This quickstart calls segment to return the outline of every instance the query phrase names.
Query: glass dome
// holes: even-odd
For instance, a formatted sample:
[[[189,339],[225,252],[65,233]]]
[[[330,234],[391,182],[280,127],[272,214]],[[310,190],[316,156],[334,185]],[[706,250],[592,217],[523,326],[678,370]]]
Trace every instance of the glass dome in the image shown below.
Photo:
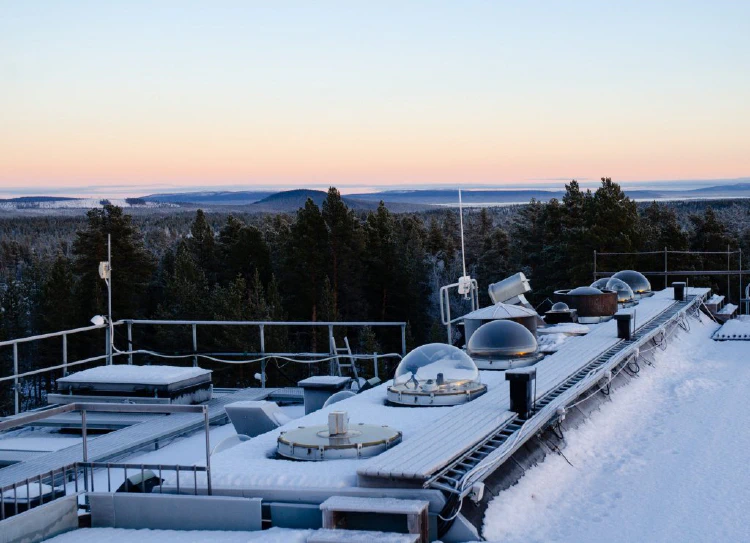
[[[513,321],[503,320],[489,322],[483,325],[471,336],[467,348],[470,355],[480,357],[490,357],[494,356],[507,357],[515,357],[524,356],[536,352],[538,346],[536,338],[526,327]]]
[[[610,279],[609,277],[605,277],[597,280],[589,286],[593,288],[599,289],[600,290],[606,288],[607,283]]]
[[[570,310],[569,305],[564,302],[558,302],[554,304],[553,304],[550,310],[552,312],[569,312]]]
[[[571,290],[567,293],[568,295],[579,296],[584,295],[582,296],[593,295],[600,295],[603,293],[600,289],[592,287],[581,286]]]
[[[634,295],[633,291],[628,284],[621,280],[613,277],[609,279],[606,288],[617,293],[618,303],[629,303],[634,301]]]
[[[429,381],[435,382],[436,387],[446,383],[458,385],[479,380],[479,371],[473,360],[462,350],[447,344],[434,343],[424,345],[413,350],[403,358],[396,370],[393,385],[406,385],[410,382],[415,385]]]
[[[641,294],[651,292],[651,285],[647,278],[642,274],[633,270],[623,270],[613,275],[613,277],[621,280],[630,286],[630,287],[635,294]]]

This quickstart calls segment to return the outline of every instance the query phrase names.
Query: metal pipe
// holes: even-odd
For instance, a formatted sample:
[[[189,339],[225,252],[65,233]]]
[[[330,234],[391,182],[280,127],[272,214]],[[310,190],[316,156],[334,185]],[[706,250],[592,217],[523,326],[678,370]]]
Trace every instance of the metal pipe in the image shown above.
[[[597,277],[597,252],[595,249],[593,252],[593,262],[594,274],[593,272],[594,281],[596,281]]]
[[[128,357],[128,364],[131,365],[133,364],[133,355],[132,350],[133,352],[132,331],[132,323],[128,321],[127,325],[127,329],[128,349],[129,352]]]
[[[184,325],[188,324],[205,325],[238,326],[257,326],[261,324],[268,326],[332,326],[336,327],[359,326],[399,326],[407,323],[404,322],[392,321],[385,322],[377,321],[373,322],[363,321],[215,321],[193,320],[160,320],[126,319],[119,322],[131,322],[135,324],[170,325]]]
[[[739,290],[738,295],[740,300],[739,304],[740,308],[740,313],[742,313],[742,298],[743,294],[742,283],[742,250],[740,247],[739,252],[739,259],[738,263],[739,273]]]
[[[63,340],[62,346],[63,352],[62,351],[63,365],[63,376],[67,376],[68,373],[67,368],[68,363],[67,340],[67,334],[63,334],[62,338]]]
[[[334,357],[336,354],[334,347],[333,325],[328,325],[329,347],[329,354]],[[337,366],[338,360],[332,358],[329,363],[330,371],[330,375],[335,375],[335,367]]]
[[[192,332],[193,352],[197,354],[197,326],[196,324],[192,324],[191,329],[192,327]],[[193,360],[193,366],[196,367],[198,366],[198,357],[194,355]]]
[[[0,347],[7,346],[17,343],[22,343],[62,336],[68,334],[74,334],[98,329],[105,328],[105,324],[100,325],[94,325],[85,327],[50,333],[24,337],[10,340],[0,341]],[[119,321],[114,325],[118,325],[125,321]],[[394,325],[400,323],[392,323]]]
[[[207,406],[203,406],[204,424],[205,428],[206,464],[207,488],[208,495],[212,495],[211,471],[210,462],[210,427],[209,416]]]
[[[110,341],[113,341],[112,316],[112,281],[111,248],[111,234],[108,233],[107,242],[108,257],[107,258],[108,275],[107,279],[108,295],[108,328]],[[111,365],[111,343],[110,346],[110,354],[109,365]]]
[[[727,248],[727,273],[728,271],[727,280],[727,300],[729,303],[730,299],[730,278],[729,274],[730,268],[730,246],[728,243]]]
[[[265,355],[265,341],[264,324],[259,324],[260,349],[261,353]],[[266,369],[267,363],[265,359],[261,363],[261,388],[266,388]]]
[[[110,332],[110,328],[105,329],[105,339],[106,344],[105,346],[106,360],[106,365],[112,365],[112,349]]]
[[[13,356],[14,378],[14,412],[17,416],[19,413],[19,380],[18,376],[19,372],[18,355],[18,344],[14,342],[13,347]]]

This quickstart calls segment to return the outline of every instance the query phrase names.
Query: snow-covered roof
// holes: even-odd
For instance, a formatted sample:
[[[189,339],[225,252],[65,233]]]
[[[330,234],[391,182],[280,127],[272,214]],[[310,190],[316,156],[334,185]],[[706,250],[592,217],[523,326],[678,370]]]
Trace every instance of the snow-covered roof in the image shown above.
[[[212,370],[190,367],[122,365],[110,365],[97,367],[74,373],[62,378],[58,379],[58,383],[107,383],[157,385],[166,385],[192,378],[210,374]]]
[[[712,339],[723,340],[750,340],[750,316],[744,315],[728,321],[715,332]]]

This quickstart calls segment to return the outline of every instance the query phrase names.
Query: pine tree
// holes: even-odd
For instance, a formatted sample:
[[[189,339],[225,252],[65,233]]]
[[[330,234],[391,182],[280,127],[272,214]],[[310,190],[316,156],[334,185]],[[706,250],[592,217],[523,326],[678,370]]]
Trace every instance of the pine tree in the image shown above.
[[[396,253],[395,222],[392,216],[381,200],[376,212],[368,215],[366,222],[366,229],[367,249],[365,253],[366,277],[364,292],[371,310],[371,318],[385,321],[390,319],[389,308],[392,304],[391,295],[392,290],[398,287],[397,283],[398,261]]]
[[[213,284],[217,278],[217,253],[215,240],[213,230],[208,221],[202,209],[197,210],[195,220],[191,226],[189,238],[187,244],[195,262],[203,272],[208,280],[209,284]]]
[[[344,203],[338,190],[331,186],[322,205],[322,216],[327,228],[330,260],[329,265],[333,310],[335,314],[351,316],[362,310],[361,301],[361,260],[363,239],[360,225],[354,214]]]
[[[112,251],[112,302],[114,319],[135,318],[143,315],[144,298],[155,267],[154,257],[144,248],[141,233],[133,226],[131,216],[124,214],[121,208],[109,204],[100,209],[93,209],[88,212],[86,228],[77,232],[73,247],[73,270],[77,278],[76,295],[80,310],[77,320],[81,325],[87,322],[95,314],[106,314],[107,310],[106,284],[99,276],[98,270],[99,262],[107,260],[107,234],[111,235]]]

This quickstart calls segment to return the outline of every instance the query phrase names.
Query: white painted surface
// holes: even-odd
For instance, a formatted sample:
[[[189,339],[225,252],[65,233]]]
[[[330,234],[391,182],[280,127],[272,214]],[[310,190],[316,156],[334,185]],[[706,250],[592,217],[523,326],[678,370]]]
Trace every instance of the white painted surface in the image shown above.
[[[110,366],[102,366],[74,373],[62,378],[58,379],[58,383],[107,383],[130,384],[159,385],[167,385],[209,374],[212,372],[206,369],[189,367],[121,365],[112,365]]]

